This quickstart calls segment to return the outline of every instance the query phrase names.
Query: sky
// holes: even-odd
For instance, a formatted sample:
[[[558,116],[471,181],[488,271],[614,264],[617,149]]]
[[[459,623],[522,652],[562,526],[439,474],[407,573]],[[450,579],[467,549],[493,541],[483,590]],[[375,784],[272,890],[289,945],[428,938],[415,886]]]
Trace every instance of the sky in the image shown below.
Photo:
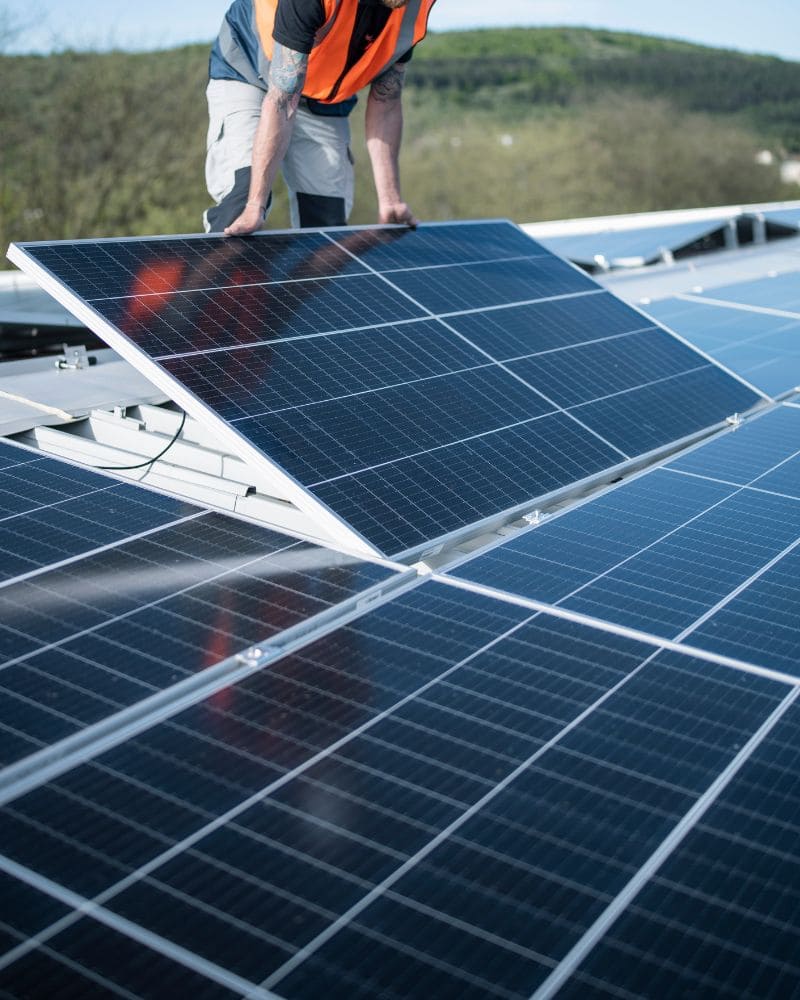
[[[676,38],[712,46],[769,54],[800,61],[800,0],[670,0],[572,0],[439,0],[431,16],[431,28],[436,31],[497,26],[582,25]],[[155,49],[191,42],[208,42],[214,37],[228,4],[226,0],[137,0],[132,4],[115,0],[0,0],[0,44],[5,39],[5,51],[48,51],[63,47]],[[21,29],[9,45],[7,24]]]

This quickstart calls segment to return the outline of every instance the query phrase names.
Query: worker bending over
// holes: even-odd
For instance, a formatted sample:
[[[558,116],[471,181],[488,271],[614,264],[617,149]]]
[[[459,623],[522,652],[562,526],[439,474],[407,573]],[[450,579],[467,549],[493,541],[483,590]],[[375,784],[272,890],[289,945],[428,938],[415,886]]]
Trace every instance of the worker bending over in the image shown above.
[[[353,164],[348,116],[355,104],[357,91],[370,84],[365,121],[366,140],[377,194],[379,223],[417,224],[401,195],[398,162],[402,133],[402,92],[405,68],[415,44],[424,37],[433,0],[235,0],[227,13],[211,52],[208,90],[209,122],[206,167],[207,189],[216,203],[204,216],[206,231],[245,236],[261,228],[270,208],[272,185],[280,168],[289,190],[292,227],[317,227],[346,225],[353,202]]]

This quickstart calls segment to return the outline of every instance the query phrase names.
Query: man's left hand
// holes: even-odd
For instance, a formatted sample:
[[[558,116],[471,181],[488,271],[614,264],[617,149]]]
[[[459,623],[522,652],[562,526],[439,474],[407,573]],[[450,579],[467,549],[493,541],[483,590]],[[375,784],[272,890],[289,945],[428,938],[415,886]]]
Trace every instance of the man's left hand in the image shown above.
[[[414,216],[408,205],[404,202],[400,201],[395,203],[379,206],[378,220],[380,224],[401,224],[406,225],[412,229],[417,227],[418,221]]]
[[[230,225],[224,229],[224,236],[237,236],[248,235],[261,229],[265,219],[265,212],[259,205],[248,203],[244,210],[236,220]]]

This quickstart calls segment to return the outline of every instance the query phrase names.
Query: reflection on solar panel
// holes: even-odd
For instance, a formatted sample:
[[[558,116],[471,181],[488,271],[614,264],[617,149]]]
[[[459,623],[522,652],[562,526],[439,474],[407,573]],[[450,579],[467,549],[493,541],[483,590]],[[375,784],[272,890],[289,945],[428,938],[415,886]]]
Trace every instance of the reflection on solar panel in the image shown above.
[[[706,242],[710,248],[724,246],[723,232],[729,220],[716,218],[696,220],[674,224],[622,230],[609,230],[588,234],[543,236],[540,241],[556,254],[584,265],[600,265],[610,267],[641,266],[655,262],[668,255],[679,253],[684,248]]]
[[[492,222],[294,234],[264,234],[243,241],[208,237],[20,245],[11,254],[187,410],[205,422],[239,454],[281,478],[286,498],[316,518],[324,534],[352,547],[396,554],[420,548],[477,522],[521,509],[535,499],[717,424],[759,403],[758,396],[509,224]]]
[[[669,298],[646,305],[646,312],[744,379],[772,397],[778,397],[800,386],[800,316],[796,319],[750,309],[734,308],[678,298]]]
[[[69,975],[150,993],[149,953],[173,984],[176,964],[187,967],[187,983],[256,997],[529,996],[590,940],[607,915],[624,904],[632,878],[646,879],[654,858],[667,854],[716,802],[722,774],[732,783],[785,715],[795,692],[786,685],[481,596],[428,581],[113,749],[12,801],[0,819],[4,851],[0,865],[16,898],[37,889],[35,904],[5,918],[8,951],[0,963],[0,986],[13,994],[68,965]],[[105,950],[120,938],[134,968],[107,963]]]
[[[192,676],[360,594],[394,576],[391,570],[284,537],[272,531],[205,510],[0,442],[3,564],[0,599],[0,762],[7,767]]]

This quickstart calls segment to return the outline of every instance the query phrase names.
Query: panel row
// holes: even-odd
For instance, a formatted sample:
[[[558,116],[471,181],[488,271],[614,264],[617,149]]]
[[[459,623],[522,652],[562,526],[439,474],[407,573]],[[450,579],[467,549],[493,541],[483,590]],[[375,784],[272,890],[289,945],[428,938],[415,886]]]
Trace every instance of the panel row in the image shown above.
[[[287,997],[525,997],[542,982],[691,810],[707,796],[746,743],[787,700],[786,685],[700,661],[437,583],[427,582],[185,712],[5,806],[0,821],[4,868],[63,901],[68,891],[101,905],[103,921],[180,962],[218,986],[234,980]],[[11,951],[34,924],[45,956],[41,977],[51,976],[52,963],[77,955],[81,974],[110,975],[88,948],[115,935],[86,917],[65,926],[36,900],[18,917],[6,918],[8,956],[0,961],[0,987],[11,992],[37,983],[34,958]],[[167,996],[167,981],[147,984],[147,996]]]

